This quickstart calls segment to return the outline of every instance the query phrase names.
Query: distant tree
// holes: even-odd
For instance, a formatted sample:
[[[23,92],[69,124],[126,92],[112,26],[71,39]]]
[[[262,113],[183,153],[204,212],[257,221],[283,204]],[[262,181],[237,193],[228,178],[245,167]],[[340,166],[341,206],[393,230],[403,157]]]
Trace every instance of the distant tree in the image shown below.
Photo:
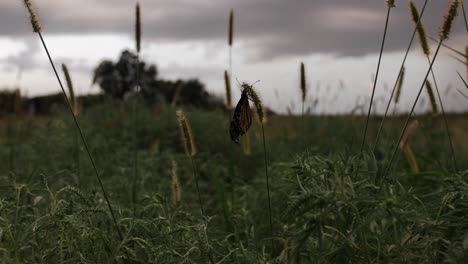
[[[149,105],[152,105],[159,102],[163,102],[170,103],[174,101],[179,104],[188,104],[204,108],[222,107],[222,100],[212,96],[206,91],[204,85],[197,79],[171,81],[169,80],[158,79],[158,73],[156,65],[148,65],[144,62],[140,60],[139,65],[140,94]],[[137,56],[129,51],[126,50],[121,53],[120,57],[116,63],[106,60],[100,63],[94,71],[93,83],[98,84],[103,92],[117,99],[122,99],[130,93],[135,92],[137,85],[136,78],[137,60]]]
[[[93,84],[98,84],[103,92],[117,99],[122,99],[129,93],[135,90],[137,86],[136,83],[137,56],[126,50],[121,53],[119,60],[116,63],[106,60],[100,63],[94,71]],[[140,61],[138,66],[140,70],[139,73],[140,83],[142,91],[146,91],[147,94],[149,90],[154,90],[157,83],[157,69],[155,65],[151,65],[147,66],[145,62]]]

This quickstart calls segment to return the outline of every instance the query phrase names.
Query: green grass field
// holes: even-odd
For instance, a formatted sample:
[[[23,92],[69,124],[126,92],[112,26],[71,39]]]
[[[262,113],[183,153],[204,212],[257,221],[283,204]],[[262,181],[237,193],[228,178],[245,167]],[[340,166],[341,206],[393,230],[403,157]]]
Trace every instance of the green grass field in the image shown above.
[[[429,77],[439,51],[449,36],[453,22],[463,3],[457,0],[451,1],[441,24],[438,44],[433,55],[424,50],[429,66],[409,115],[388,118],[380,134],[379,125],[382,117],[371,115],[388,25],[392,23],[390,12],[396,2],[389,0],[385,2],[387,13],[371,98],[362,108],[365,115],[319,116],[304,114],[307,89],[305,65],[301,63],[300,89],[288,87],[288,92],[302,92],[302,116],[268,116],[262,124],[255,120],[239,146],[230,139],[231,110],[207,111],[177,103],[179,88],[172,97],[173,104],[158,103],[151,111],[140,97],[146,89],[156,89],[145,81],[144,68],[140,67],[141,17],[138,3],[135,14],[135,54],[131,64],[134,70],[120,78],[111,63],[102,71],[108,74],[100,86],[106,94],[102,102],[93,104],[79,113],[79,100],[74,95],[71,77],[63,64],[69,97],[56,70],[55,75],[68,106],[54,105],[50,115],[29,117],[19,114],[3,115],[0,120],[0,263],[319,263],[468,263],[468,115],[445,115],[435,76]],[[30,0],[23,0],[33,31],[37,34],[54,71],[54,62],[42,34],[42,28]],[[229,71],[225,71],[227,109],[231,104],[232,53],[234,13],[231,8],[229,19],[228,43],[229,49]],[[408,54],[417,33],[421,43],[427,42],[420,16],[416,7],[412,7],[414,32],[407,49]],[[413,114],[424,87],[434,114]],[[251,85],[242,84],[244,102],[251,98],[258,114],[262,105]],[[388,103],[397,102],[402,88],[405,56],[397,79]],[[15,92],[7,103],[19,113],[21,108],[20,92]],[[240,131],[246,127],[248,112],[241,112]],[[112,96],[118,87],[126,89],[114,97],[127,100],[112,100]],[[377,133],[382,136],[373,147]],[[463,9],[464,26],[468,29]],[[154,71],[150,80],[156,81]],[[186,117],[178,111],[182,107]]]
[[[195,109],[185,109],[192,128],[197,151],[194,161],[204,211],[201,215],[190,158],[185,155],[174,108],[165,105],[151,111],[142,106],[139,110],[138,143],[135,142],[131,103],[109,101],[80,113],[79,120],[114,210],[121,236],[117,232],[90,163],[66,108],[57,107],[51,117],[35,118],[9,116],[2,119],[0,135],[0,257],[4,263],[272,263],[308,263],[327,262],[378,263],[422,263],[433,262],[462,263],[468,260],[468,181],[467,115],[449,116],[459,170],[454,172],[449,147],[441,117],[417,116],[420,125],[410,142],[420,172],[414,172],[402,151],[398,151],[395,165],[387,177],[381,179],[390,151],[404,122],[403,118],[391,118],[385,127],[383,136],[374,156],[359,151],[366,117],[340,116],[305,116],[304,128],[300,117],[286,116],[270,116],[265,127],[272,210],[273,233],[270,232],[267,195],[265,183],[262,139],[259,125],[255,121],[250,131],[251,155],[245,155],[243,146],[234,144],[229,137],[230,116],[224,111],[207,112]],[[134,175],[134,143],[138,144],[136,193],[132,194]],[[172,178],[174,167],[179,180],[180,202],[175,197]],[[372,117],[368,143],[373,140],[379,117]]]

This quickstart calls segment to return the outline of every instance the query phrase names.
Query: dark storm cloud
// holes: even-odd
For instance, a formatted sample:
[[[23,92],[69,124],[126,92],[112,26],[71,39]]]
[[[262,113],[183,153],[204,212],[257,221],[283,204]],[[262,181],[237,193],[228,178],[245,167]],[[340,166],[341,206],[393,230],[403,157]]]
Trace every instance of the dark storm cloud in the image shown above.
[[[227,17],[231,6],[235,11],[235,42],[244,41],[253,48],[248,53],[255,59],[266,60],[281,56],[299,55],[313,53],[331,53],[341,56],[356,56],[378,52],[384,26],[386,11],[385,1],[381,0],[243,0],[236,1],[188,0],[167,0],[161,1],[141,0],[143,23],[143,36],[145,41],[155,41],[225,40],[227,36]],[[46,34],[89,34],[112,33],[131,35],[133,31],[134,1],[122,0],[51,0],[45,1],[37,0],[33,3],[38,7],[39,13]],[[21,37],[27,34],[32,34],[25,11],[20,1],[1,1],[0,6],[0,36],[13,37]],[[392,9],[388,38],[386,44],[386,51],[404,50],[411,35],[413,24],[410,20],[407,1],[396,1],[397,8]],[[423,19],[430,35],[437,35],[438,26],[447,6],[447,1],[430,1]],[[455,31],[465,35],[463,25],[459,16]],[[420,9],[424,0],[415,0]]]

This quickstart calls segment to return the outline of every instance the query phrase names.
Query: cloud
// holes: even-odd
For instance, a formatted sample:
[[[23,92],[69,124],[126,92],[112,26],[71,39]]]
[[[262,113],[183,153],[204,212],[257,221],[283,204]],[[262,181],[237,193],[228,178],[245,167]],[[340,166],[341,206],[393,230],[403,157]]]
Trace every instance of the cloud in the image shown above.
[[[319,0],[315,1],[305,0],[286,1],[282,0],[239,0],[234,2],[226,0],[215,1],[203,0],[165,0],[161,1],[141,0],[143,23],[143,37],[145,41],[158,42],[215,41],[224,41],[227,37],[227,18],[231,6],[235,11],[235,43],[245,43],[249,45],[241,47],[252,50],[252,59],[269,61],[277,57],[316,53],[329,53],[341,56],[360,56],[378,51],[385,20],[386,10],[385,1],[367,0]],[[37,8],[46,34],[60,35],[119,34],[133,37],[134,2],[126,0],[55,0],[41,1],[33,1]],[[32,35],[26,12],[20,1],[1,1],[0,6],[0,23],[5,26],[0,27],[0,36],[19,37]],[[406,1],[399,1],[396,8],[392,9],[386,51],[404,50],[413,30],[413,24],[410,19]],[[439,24],[447,5],[447,1],[429,1],[424,18],[428,31],[432,36],[437,34]],[[463,24],[459,17],[454,34],[465,34]],[[415,0],[420,9],[424,0]]]

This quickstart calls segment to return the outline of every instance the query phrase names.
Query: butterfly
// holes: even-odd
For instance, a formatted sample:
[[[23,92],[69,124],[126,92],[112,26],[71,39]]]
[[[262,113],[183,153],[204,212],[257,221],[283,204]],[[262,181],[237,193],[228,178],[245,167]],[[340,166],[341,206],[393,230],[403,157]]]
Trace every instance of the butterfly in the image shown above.
[[[230,126],[230,135],[232,140],[237,144],[239,144],[239,138],[244,134],[245,134],[250,127],[252,123],[252,119],[249,102],[249,97],[246,89],[242,89],[241,98],[236,106]]]

